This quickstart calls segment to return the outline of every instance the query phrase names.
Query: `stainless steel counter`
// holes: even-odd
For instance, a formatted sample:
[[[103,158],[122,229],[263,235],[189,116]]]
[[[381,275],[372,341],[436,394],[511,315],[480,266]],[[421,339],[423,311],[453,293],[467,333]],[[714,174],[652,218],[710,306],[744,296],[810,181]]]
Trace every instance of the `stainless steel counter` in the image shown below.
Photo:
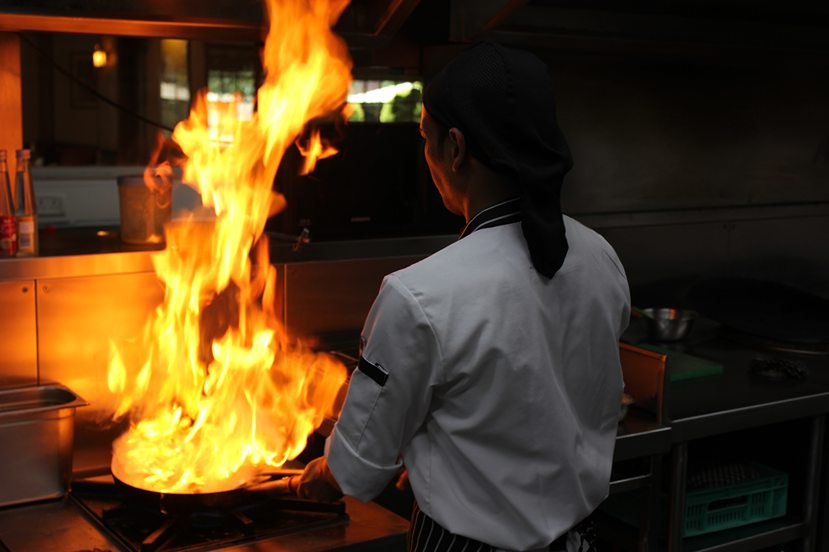
[[[33,280],[82,276],[92,276],[116,274],[123,274],[154,271],[151,261],[151,251],[138,251],[136,252],[117,252],[101,254],[32,257],[26,258],[0,259],[0,280]]]
[[[827,498],[820,496],[819,482],[826,472],[824,457],[826,418],[829,413],[829,355],[764,350],[710,320],[701,319],[688,341],[667,347],[720,363],[723,369],[721,374],[670,382],[668,387],[670,428],[668,436],[672,462],[669,477],[669,510],[666,530],[669,550],[716,550],[722,552],[763,549],[799,541],[803,550],[814,550],[817,536],[819,504]],[[745,444],[747,431],[749,436],[768,432],[766,449],[774,450],[784,444],[776,442],[787,432],[797,451],[786,457],[792,483],[790,503],[793,513],[782,519],[697,537],[683,538],[681,529],[685,508],[685,485],[690,457],[704,453],[705,444],[716,438],[721,446],[727,440]],[[805,370],[805,377],[772,381],[752,374],[751,366],[758,359],[778,359],[796,363]],[[625,336],[630,342],[642,343],[634,324]],[[757,445],[754,453],[764,447]]]
[[[151,255],[164,247],[149,245],[128,245],[120,242],[117,228],[98,228],[57,229],[51,232],[41,231],[41,256],[4,259],[0,259],[0,281],[11,280],[118,274],[153,271]],[[426,256],[457,240],[456,236],[423,236],[419,237],[378,239],[347,241],[312,242],[295,249],[293,244],[271,238],[271,263],[280,264]]]
[[[162,247],[152,245],[142,246],[125,244],[121,242],[116,228],[66,228],[68,229],[40,230],[40,256],[0,259],[0,280],[37,279],[61,277],[84,276],[92,276],[104,274],[119,274],[152,271],[151,254]]]
[[[671,382],[668,391],[670,396],[669,411],[672,442],[681,442],[707,436],[801,418],[806,418],[829,413],[829,354],[800,354],[777,351],[766,351],[743,344],[716,326],[712,326],[695,341],[680,346],[683,352],[719,362],[723,368],[722,374]],[[756,358],[784,359],[795,362],[807,371],[802,379],[768,381],[751,374],[751,366]]]

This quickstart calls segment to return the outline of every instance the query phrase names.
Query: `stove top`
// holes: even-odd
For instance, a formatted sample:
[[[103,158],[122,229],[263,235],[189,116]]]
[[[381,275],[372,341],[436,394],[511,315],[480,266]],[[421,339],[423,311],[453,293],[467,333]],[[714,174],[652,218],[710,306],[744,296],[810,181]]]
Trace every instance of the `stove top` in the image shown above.
[[[155,509],[127,501],[110,476],[74,480],[71,498],[91,520],[127,550],[145,552],[161,552],[214,550],[236,544],[248,543],[295,533],[346,524],[349,520],[343,501],[330,504],[294,498],[281,497],[263,498],[232,509],[175,514],[167,514]]]

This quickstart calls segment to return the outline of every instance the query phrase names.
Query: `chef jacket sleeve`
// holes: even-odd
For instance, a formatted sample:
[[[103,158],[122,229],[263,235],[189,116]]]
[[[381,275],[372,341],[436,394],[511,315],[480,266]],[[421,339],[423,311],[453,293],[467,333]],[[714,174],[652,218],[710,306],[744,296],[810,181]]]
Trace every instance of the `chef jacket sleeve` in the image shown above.
[[[327,444],[328,465],[344,493],[364,501],[373,499],[400,470],[402,452],[425,419],[440,365],[440,353],[433,329],[419,302],[394,274],[385,278],[366,320],[361,337],[362,347],[360,366],[353,373],[340,417]]]

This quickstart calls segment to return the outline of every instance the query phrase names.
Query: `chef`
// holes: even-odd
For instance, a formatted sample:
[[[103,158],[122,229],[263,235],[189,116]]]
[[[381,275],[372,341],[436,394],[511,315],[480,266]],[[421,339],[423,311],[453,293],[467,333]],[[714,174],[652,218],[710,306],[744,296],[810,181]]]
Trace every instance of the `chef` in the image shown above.
[[[331,500],[344,493],[364,501],[372,500],[405,466],[416,502],[407,541],[411,552],[589,550],[594,543],[585,518],[606,498],[623,387],[617,343],[629,320],[630,298],[624,270],[612,247],[595,232],[561,213],[559,197],[563,179],[572,164],[569,148],[557,125],[551,81],[544,64],[533,54],[484,42],[465,50],[431,81],[424,94],[421,126],[426,162],[446,208],[468,221],[458,241],[414,265],[386,276],[362,330],[360,364],[353,374],[339,421],[327,444],[325,457],[312,461],[296,482],[300,496]]]

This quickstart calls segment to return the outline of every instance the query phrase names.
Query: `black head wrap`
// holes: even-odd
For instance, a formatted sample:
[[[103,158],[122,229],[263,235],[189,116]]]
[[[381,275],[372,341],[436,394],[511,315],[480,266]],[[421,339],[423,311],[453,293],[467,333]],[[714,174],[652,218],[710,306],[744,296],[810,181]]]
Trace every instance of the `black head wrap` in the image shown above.
[[[483,42],[466,49],[431,80],[424,92],[423,103],[429,115],[448,128],[456,127],[464,133],[470,154],[495,171],[512,176],[521,188],[522,228],[534,268],[550,279],[562,265],[568,249],[560,204],[560,191],[564,177],[573,164],[567,143],[557,124],[552,83],[544,63],[532,53],[508,48],[489,42]]]

